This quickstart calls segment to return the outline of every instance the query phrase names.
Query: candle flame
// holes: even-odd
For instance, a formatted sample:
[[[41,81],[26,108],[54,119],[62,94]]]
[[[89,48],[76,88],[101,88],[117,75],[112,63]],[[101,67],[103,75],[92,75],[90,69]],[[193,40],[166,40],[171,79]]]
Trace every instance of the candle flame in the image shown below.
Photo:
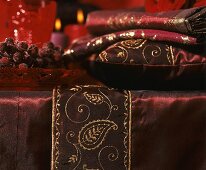
[[[77,12],[77,21],[80,25],[81,24],[84,22],[84,14],[82,9],[78,9]]]
[[[61,21],[58,17],[55,22],[55,30],[58,31],[61,29]]]

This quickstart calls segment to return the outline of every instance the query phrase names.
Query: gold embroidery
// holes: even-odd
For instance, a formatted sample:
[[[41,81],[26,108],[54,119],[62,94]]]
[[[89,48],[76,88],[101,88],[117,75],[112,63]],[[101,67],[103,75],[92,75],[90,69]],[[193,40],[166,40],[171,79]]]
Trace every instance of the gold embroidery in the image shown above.
[[[58,88],[53,90],[53,99],[52,104],[53,102],[52,120],[52,170],[55,168],[56,169],[58,169],[59,164],[59,160],[58,160],[60,155],[59,146],[59,139],[61,134],[59,129],[60,127],[60,113],[59,109],[60,103],[59,103],[61,95],[60,94],[60,90]],[[56,99],[55,97],[56,95]]]
[[[95,105],[100,104],[102,104],[104,101],[104,99],[101,95],[97,94],[89,94],[86,92],[83,93],[83,94],[87,100],[91,103]]]
[[[77,92],[78,93],[82,91],[82,87],[80,86],[76,86],[76,87],[69,90],[74,91],[75,89],[76,94],[75,92],[67,101],[65,107],[65,112],[68,119],[74,123],[82,123],[88,120],[89,117],[91,113],[90,114],[90,110],[89,106],[85,105],[86,104],[81,104],[77,107],[77,111],[78,111],[76,114],[78,113],[82,115],[81,116],[82,120],[78,120],[78,121],[71,118],[70,115],[70,114],[72,115],[69,111],[68,107],[69,108],[70,108],[69,105],[70,100],[76,95]]]
[[[103,62],[105,61],[108,62],[107,56],[107,52],[106,51],[102,51],[99,55],[100,60]]]
[[[172,60],[172,64],[175,65],[175,60],[173,51],[173,47],[171,46],[169,47]]]
[[[145,46],[142,52],[142,54],[147,64],[149,64],[149,62],[147,58],[152,57],[150,56],[155,57],[159,57],[160,56],[162,52],[160,47],[155,45],[149,45]],[[148,52],[146,55],[146,50]],[[151,49],[151,53],[150,51]]]
[[[113,45],[108,48],[107,49],[107,50],[112,49],[119,48],[121,51],[118,52],[115,57],[120,58],[122,59],[121,63],[127,62],[126,61],[128,58],[128,53],[126,49],[122,46],[117,46],[115,45],[117,44]],[[103,62],[107,62],[111,59],[106,57],[108,57],[108,55],[106,51],[102,51],[99,55],[99,59]]]
[[[86,150],[93,150],[97,148],[101,145],[102,145],[103,141],[104,141],[106,136],[110,129],[117,130],[118,128],[118,127],[113,121],[105,120],[98,120],[90,122],[83,127],[82,128],[79,133],[78,140],[79,143],[82,148]]]
[[[117,54],[117,57],[119,57],[123,59],[124,60],[120,63],[123,63],[127,61],[128,57],[128,52],[125,48],[121,46],[117,46],[117,48],[121,49],[122,51]]]
[[[78,146],[78,144],[72,142],[71,139],[75,137],[75,133],[73,131],[69,131],[66,135],[66,138],[67,142],[73,146],[76,152],[76,154],[72,154],[68,159],[68,163],[76,165],[75,166],[73,169],[74,170],[80,165],[82,157],[82,154]]]
[[[116,35],[112,33],[112,34],[107,35],[106,38],[107,39],[110,41],[114,40],[116,37]]]
[[[58,137],[54,132],[56,132],[54,127],[58,125],[60,129],[60,120],[61,122],[61,130],[63,134],[66,134],[64,138],[62,135],[61,138],[58,142],[59,147],[62,146],[62,143],[65,138],[68,144],[68,155],[66,167],[73,170],[81,168],[84,170],[104,170],[104,166],[109,163],[107,161],[116,162],[115,164],[122,163],[124,162],[124,167],[121,166],[121,169],[131,170],[131,95],[129,91],[124,91],[124,96],[121,100],[124,104],[119,103],[119,105],[112,104],[112,102],[110,98],[105,91],[110,91],[115,89],[103,88],[99,86],[94,86],[87,85],[83,86],[76,86],[70,89],[71,95],[68,99],[65,100],[66,95],[63,95],[64,97],[61,102],[65,101],[65,114],[64,114],[56,120],[57,114],[60,111],[60,99],[61,97],[59,89],[56,101],[56,107],[54,108],[55,112],[53,116],[53,134],[54,134],[52,142],[53,148],[52,154],[54,155],[52,160],[56,160],[55,159],[56,151],[55,142]],[[79,117],[75,111],[75,114],[78,118],[78,120],[72,120],[75,118],[68,118],[69,114],[67,109],[69,109],[67,105],[69,105],[72,109],[74,115],[74,110],[76,107],[78,111],[81,111],[80,106],[85,106],[88,104],[87,108],[92,107],[92,116],[88,115]],[[76,106],[70,102],[75,95],[85,96],[79,101],[87,101],[83,103],[80,103]],[[94,154],[93,158],[96,159],[95,168],[87,168],[94,166],[88,164],[86,156],[88,152],[88,155]],[[98,107],[101,107],[102,104],[106,112],[107,108],[105,104],[107,104],[109,110],[109,114],[95,114],[95,117],[93,112],[94,110],[98,111]],[[107,136],[111,138],[113,134],[117,137],[114,138],[119,142],[112,141],[111,143],[107,140]],[[54,161],[52,163],[52,169],[61,169],[61,166],[53,166],[55,165]],[[115,118],[115,113],[122,114],[120,113],[124,114]],[[122,112],[116,112],[121,106]],[[69,132],[65,132],[67,126]],[[121,132],[117,130],[121,128]],[[76,101],[77,97],[73,99]],[[66,156],[60,155],[64,158]],[[83,109],[81,113],[84,113]],[[119,144],[120,141],[123,144]],[[115,131],[110,131],[113,129]],[[99,115],[99,119],[97,119]],[[67,116],[68,120],[66,118]]]
[[[142,47],[146,42],[148,40],[138,39],[133,39],[129,40],[126,40],[121,42],[121,45],[127,48],[137,49]]]
[[[175,59],[173,51],[173,47],[171,46],[166,45],[167,57],[168,61],[171,65],[175,65]]]
[[[124,141],[124,145],[126,152],[125,151],[124,163],[125,167],[127,170],[131,170],[131,139],[132,141],[131,136],[131,132],[132,122],[131,105],[131,92],[129,91],[124,91],[124,95],[126,99],[125,98],[124,106],[127,112],[124,113],[125,117],[126,115],[124,122],[125,131],[124,132],[125,136]]]
[[[100,151],[98,155],[98,160],[100,165],[102,169],[103,170],[104,170],[103,165],[101,159],[102,161],[101,157],[102,153],[106,151],[107,149],[109,152],[110,153],[106,155],[109,155],[107,157],[109,161],[114,161],[118,159],[119,157],[119,153],[117,148],[113,146],[107,146],[103,147]]]
[[[126,92],[128,93],[127,95],[129,99],[128,101],[129,103],[129,108],[127,110],[129,113],[128,112],[129,116],[129,124],[128,122],[129,126],[129,140],[128,138],[129,142],[129,146],[128,150],[129,148],[128,157],[128,161],[129,159],[128,164],[128,170],[131,170],[131,166],[132,162],[130,161],[132,161],[131,157],[132,143],[132,112],[131,114],[132,108],[131,93],[130,91]]]
[[[143,39],[145,38],[145,34],[144,31],[141,31],[141,35]]]
[[[77,155],[71,155],[73,156],[69,157],[69,161],[67,162],[72,163],[73,163],[77,162],[78,158]]]
[[[182,18],[176,18],[174,17],[173,19],[169,20],[169,22],[171,25],[175,25],[184,23],[186,21]]]
[[[181,36],[181,40],[182,39],[184,44],[188,44],[190,41],[190,40],[188,36]]]
[[[135,36],[135,32],[134,31],[130,31],[128,32],[124,32],[120,34],[120,37],[123,38],[131,38]]]
[[[96,43],[96,45],[102,44],[103,43],[102,38],[98,38],[100,39],[97,39],[95,43]]]

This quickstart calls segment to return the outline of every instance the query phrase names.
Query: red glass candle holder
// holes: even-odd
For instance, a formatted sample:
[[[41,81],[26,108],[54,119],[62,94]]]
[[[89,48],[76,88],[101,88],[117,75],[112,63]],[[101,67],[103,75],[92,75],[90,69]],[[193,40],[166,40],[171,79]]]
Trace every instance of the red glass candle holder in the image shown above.
[[[1,16],[0,23],[3,26],[0,30],[0,41],[2,41],[7,37],[12,37],[16,40],[21,41],[26,41],[29,43],[34,43],[38,45],[40,45],[45,42],[49,41],[52,32],[56,14],[56,2],[52,0],[0,0],[0,7],[1,11],[0,12]]]

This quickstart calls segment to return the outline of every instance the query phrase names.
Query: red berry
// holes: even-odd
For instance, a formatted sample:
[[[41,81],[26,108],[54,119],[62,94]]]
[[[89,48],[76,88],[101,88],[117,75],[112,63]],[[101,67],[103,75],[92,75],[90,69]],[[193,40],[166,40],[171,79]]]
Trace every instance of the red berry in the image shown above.
[[[20,63],[22,64],[19,64],[18,68],[21,69],[27,69],[28,67],[29,66],[25,63]]]
[[[9,63],[9,58],[7,57],[3,57],[0,59],[0,63],[4,65],[10,64]]]

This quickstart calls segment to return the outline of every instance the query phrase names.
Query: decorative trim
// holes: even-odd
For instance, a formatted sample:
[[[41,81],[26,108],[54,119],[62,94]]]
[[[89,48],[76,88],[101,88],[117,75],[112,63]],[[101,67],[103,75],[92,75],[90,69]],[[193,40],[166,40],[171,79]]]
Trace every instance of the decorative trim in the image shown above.
[[[131,170],[131,166],[132,162],[131,163],[132,159],[131,156],[132,142],[132,112],[131,114],[132,108],[131,93],[132,92],[128,91],[129,95],[129,155],[128,153],[129,159],[128,170]]]
[[[60,127],[60,121],[59,123],[60,117],[60,112],[58,106],[59,108],[60,104],[59,102],[61,97],[60,90],[59,88],[55,88],[53,91],[52,104],[53,104],[52,109],[52,160],[51,169],[53,170],[58,169],[59,159],[58,161],[60,153],[59,148],[59,139],[61,134],[59,129]]]

